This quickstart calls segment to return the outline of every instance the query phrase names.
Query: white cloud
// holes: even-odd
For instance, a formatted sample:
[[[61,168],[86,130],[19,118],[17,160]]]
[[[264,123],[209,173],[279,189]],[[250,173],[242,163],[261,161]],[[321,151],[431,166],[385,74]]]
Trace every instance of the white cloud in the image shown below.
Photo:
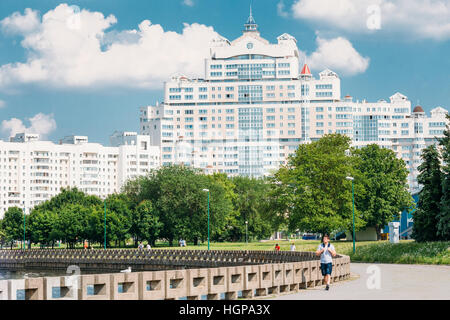
[[[307,59],[307,62],[311,69],[320,70],[327,68],[329,68],[340,74],[350,76],[365,72],[369,66],[370,58],[361,56],[352,45],[350,41],[342,37],[330,39],[325,39],[317,37],[316,41],[318,46],[315,52],[309,55]]]
[[[297,0],[292,7],[294,17],[301,19],[307,20],[325,28],[338,29],[351,33],[368,33],[377,30],[381,32],[395,33],[399,32],[406,35],[410,38],[444,40],[450,39],[450,0]],[[378,20],[380,23],[380,28],[375,28],[373,22]]]
[[[282,17],[288,17],[288,11],[287,13],[285,9],[285,5],[283,1],[284,0],[280,0],[277,4],[277,14]]]
[[[5,101],[1,100],[0,101],[0,109],[5,107],[6,105]]]
[[[18,133],[26,132],[27,133],[36,133],[44,138],[56,129],[56,122],[53,117],[53,114],[49,114],[38,113],[34,117],[27,119],[31,125],[28,127],[26,127],[22,120],[16,118],[12,118],[9,120],[2,120],[0,129],[7,137],[11,137]]]
[[[183,4],[187,6],[193,7],[194,5],[194,4],[193,0],[183,0]]]
[[[212,28],[199,24],[185,24],[182,33],[166,31],[159,25],[153,25],[148,19],[141,22],[137,29],[106,32],[118,20],[112,15],[105,17],[102,13],[80,10],[73,6],[62,4],[44,14],[38,28],[31,32],[23,32],[24,39],[21,44],[28,52],[27,62],[12,63],[0,66],[0,87],[4,88],[26,83],[37,83],[58,87],[125,86],[158,88],[173,74],[180,73],[197,78],[203,74],[204,60],[209,54],[210,41],[219,35]]]
[[[26,8],[23,15],[20,12],[16,12],[0,21],[0,25],[3,31],[7,33],[14,34],[23,34],[31,32],[37,29],[40,24],[38,12],[33,10],[29,8]]]

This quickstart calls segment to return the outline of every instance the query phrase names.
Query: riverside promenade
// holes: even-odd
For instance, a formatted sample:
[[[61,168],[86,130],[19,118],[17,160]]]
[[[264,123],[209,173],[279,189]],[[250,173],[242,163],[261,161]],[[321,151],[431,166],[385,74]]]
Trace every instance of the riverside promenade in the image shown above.
[[[286,294],[271,298],[279,300],[321,300],[325,299],[344,300],[450,300],[450,265],[418,265],[396,264],[382,264],[350,263],[350,280],[333,283],[329,291],[324,290],[324,286],[318,286],[292,294]]]
[[[314,252],[262,251],[140,250],[2,250],[0,254],[0,269],[9,270],[60,270],[64,268],[78,273],[71,276],[29,278],[18,280],[0,280],[0,300],[124,300],[185,299],[194,300],[205,299],[210,300],[260,297],[289,292],[295,292],[322,284],[320,261]],[[338,254],[333,261],[333,272],[331,276],[334,281],[344,281],[350,277],[350,257]],[[81,274],[87,271],[91,272],[97,270],[101,272],[108,269],[109,273]],[[136,272],[117,272],[125,267]]]

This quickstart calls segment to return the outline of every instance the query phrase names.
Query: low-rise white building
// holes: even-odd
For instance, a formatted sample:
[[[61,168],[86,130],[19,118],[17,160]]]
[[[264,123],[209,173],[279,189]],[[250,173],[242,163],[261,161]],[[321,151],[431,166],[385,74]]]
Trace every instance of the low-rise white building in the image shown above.
[[[147,174],[152,169],[158,168],[160,163],[160,154],[159,147],[150,146],[150,137],[139,135],[134,132],[115,132],[110,138],[112,146],[106,146],[96,143],[89,143],[87,136],[71,136],[61,139],[58,144],[48,141],[40,141],[37,134],[18,134],[8,142],[0,141],[0,218],[9,207],[16,206],[24,208],[27,214],[36,205],[49,199],[60,192],[61,188],[76,187],[87,194],[96,195],[103,198],[112,193],[120,192],[120,189],[128,179]]]

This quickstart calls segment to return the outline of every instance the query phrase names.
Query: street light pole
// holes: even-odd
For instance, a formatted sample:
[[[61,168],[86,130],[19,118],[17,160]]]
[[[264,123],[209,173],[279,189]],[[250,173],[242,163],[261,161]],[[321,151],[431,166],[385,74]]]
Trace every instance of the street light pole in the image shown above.
[[[106,198],[104,201],[104,248],[106,251]]]
[[[203,189],[203,191],[208,193],[208,207],[207,211],[208,219],[208,250],[210,250],[210,193],[209,189]]]
[[[248,221],[245,221],[246,227],[246,246],[248,246]]]
[[[346,179],[351,181],[352,183],[352,199],[353,223],[353,251],[354,255],[356,251],[355,244],[355,209],[354,192],[354,182],[353,184],[354,178],[352,177],[346,177]]]
[[[23,249],[25,249],[25,245],[26,237],[25,233],[26,227],[26,219],[25,206],[23,209],[24,218],[23,222],[24,220],[23,229]]]

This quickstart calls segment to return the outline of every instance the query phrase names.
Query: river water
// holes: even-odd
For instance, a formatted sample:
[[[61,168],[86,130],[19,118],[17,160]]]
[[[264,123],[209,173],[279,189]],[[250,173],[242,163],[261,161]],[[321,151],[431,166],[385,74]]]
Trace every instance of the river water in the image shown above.
[[[0,270],[0,280],[18,279],[33,278],[51,276],[66,276],[71,274],[65,274],[67,273],[61,271],[57,272],[53,271],[35,271],[37,270],[29,271],[26,270],[22,271],[10,271]]]

